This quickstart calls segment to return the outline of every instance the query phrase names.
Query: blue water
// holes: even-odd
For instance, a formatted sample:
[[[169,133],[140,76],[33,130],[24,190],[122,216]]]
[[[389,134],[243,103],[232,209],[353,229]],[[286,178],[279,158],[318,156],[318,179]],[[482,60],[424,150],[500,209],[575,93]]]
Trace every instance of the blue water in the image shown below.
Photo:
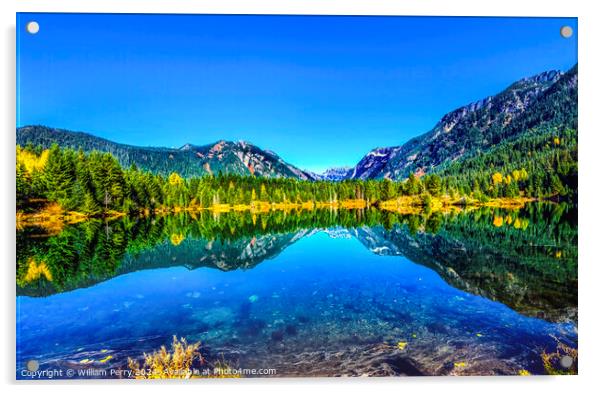
[[[273,259],[267,260],[251,269],[225,272],[209,268],[188,269],[179,267],[140,271],[119,276],[90,287],[39,298],[20,296],[17,300],[17,358],[18,368],[31,359],[37,359],[43,367],[71,367],[85,358],[97,360],[111,354],[112,358],[102,366],[124,368],[129,356],[135,357],[169,343],[173,335],[202,342],[202,353],[209,358],[223,357],[232,365],[246,368],[265,367],[275,368],[280,375],[486,374],[515,374],[520,368],[541,374],[541,349],[554,349],[555,337],[576,340],[576,329],[571,323],[553,323],[521,315],[503,304],[464,292],[449,285],[436,272],[398,256],[378,256],[352,237],[330,237],[327,233],[319,232],[295,242]],[[398,349],[398,342],[407,343],[404,349]]]

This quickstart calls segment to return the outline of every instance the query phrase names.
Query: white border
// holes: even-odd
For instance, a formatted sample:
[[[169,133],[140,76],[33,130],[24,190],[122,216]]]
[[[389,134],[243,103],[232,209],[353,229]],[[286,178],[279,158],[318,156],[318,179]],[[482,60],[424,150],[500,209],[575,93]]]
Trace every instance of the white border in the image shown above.
[[[135,0],[60,0],[56,1],[40,0],[19,0],[19,11],[44,12],[105,12],[128,13],[216,13],[239,14],[328,14],[363,15],[408,15],[505,16],[577,16],[584,7],[580,1],[567,1],[549,0],[544,3],[522,0],[510,0],[495,2],[482,2],[462,0],[447,1],[443,0],[373,0],[369,1],[355,0],[225,0],[215,1],[173,0],[166,1],[152,0],[139,1]]]
[[[596,203],[602,194],[600,185],[602,116],[599,109],[602,93],[600,51],[602,15],[596,11],[596,1],[571,0],[559,1],[500,0],[496,1],[448,0],[219,0],[212,1],[176,0],[2,0],[2,48],[0,65],[3,91],[0,97],[0,107],[3,124],[1,163],[2,203],[0,233],[1,249],[5,251],[2,292],[5,316],[0,326],[3,341],[0,368],[3,383],[10,389],[28,389],[71,391],[105,391],[109,389],[141,389],[154,391],[158,389],[229,390],[240,389],[258,391],[304,392],[309,389],[332,389],[340,386],[347,391],[384,390],[411,390],[447,392],[481,391],[506,393],[510,390],[576,391],[600,384],[596,379],[602,364],[600,301],[599,282],[602,276],[600,259],[597,255],[598,231],[601,215]],[[345,380],[329,379],[294,379],[230,381],[200,381],[201,383],[171,385],[165,382],[158,384],[104,382],[98,385],[89,382],[44,384],[14,383],[15,275],[14,254],[15,250],[14,209],[15,55],[15,15],[16,11],[25,12],[102,12],[125,13],[211,13],[234,14],[333,14],[356,15],[438,15],[461,16],[566,16],[579,18],[579,160],[580,169],[579,200],[579,304],[580,376],[562,378],[540,377],[527,378],[505,377],[362,379]]]

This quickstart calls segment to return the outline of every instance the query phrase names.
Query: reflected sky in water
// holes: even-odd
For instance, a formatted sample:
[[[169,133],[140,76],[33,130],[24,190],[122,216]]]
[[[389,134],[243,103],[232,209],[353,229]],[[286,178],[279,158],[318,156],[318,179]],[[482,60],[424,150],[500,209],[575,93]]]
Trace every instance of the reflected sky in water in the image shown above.
[[[554,323],[520,314],[501,303],[465,292],[450,285],[436,272],[400,256],[378,255],[344,230],[320,231],[301,238],[273,257],[248,270],[221,271],[209,268],[188,269],[183,266],[139,271],[118,276],[90,287],[38,298],[23,296],[17,297],[17,366],[35,357],[46,367],[69,367],[87,357],[97,361],[109,352],[113,357],[105,367],[125,367],[128,356],[138,356],[170,342],[172,334],[202,341],[204,355],[210,358],[223,357],[239,367],[274,367],[282,375],[310,375],[471,374],[514,374],[521,369],[543,373],[539,351],[556,349],[554,336],[568,343],[576,343],[576,327],[571,323]],[[402,351],[398,347],[398,342],[408,343]]]

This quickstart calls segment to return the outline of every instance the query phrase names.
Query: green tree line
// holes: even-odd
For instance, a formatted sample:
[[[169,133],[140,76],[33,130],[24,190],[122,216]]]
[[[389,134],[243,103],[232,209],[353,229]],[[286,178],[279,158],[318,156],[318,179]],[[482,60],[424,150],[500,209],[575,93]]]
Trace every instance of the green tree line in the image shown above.
[[[569,200],[576,201],[577,197],[578,170],[577,149],[577,131],[573,129],[532,129],[529,134],[510,139],[485,152],[479,152],[461,161],[442,167],[438,172],[444,181],[443,187],[449,189],[457,189],[460,194],[473,193],[477,198],[482,195],[488,197],[514,197],[520,194],[530,197],[546,198],[554,196]],[[492,180],[495,174],[501,174],[504,178],[492,188]],[[505,181],[509,174],[516,181]]]
[[[18,207],[23,210],[32,209],[33,201],[44,200],[58,203],[64,210],[81,212],[92,216],[111,211],[134,213],[149,209],[182,207],[209,207],[216,204],[250,204],[256,202],[280,203],[333,202],[351,199],[362,199],[373,205],[402,196],[422,196],[427,202],[432,197],[449,196],[453,198],[468,197],[482,200],[487,198],[526,196],[543,198],[555,196],[572,197],[576,192],[577,171],[576,156],[576,131],[566,130],[550,138],[548,133],[507,142],[486,154],[476,156],[461,163],[449,166],[436,173],[418,177],[412,173],[403,181],[380,180],[305,181],[289,178],[270,178],[224,174],[209,176],[185,178],[176,173],[166,176],[140,170],[134,165],[128,168],[122,168],[117,159],[109,153],[94,152],[86,153],[72,149],[63,149],[55,145],[46,150],[38,146],[17,147],[16,186]],[[517,149],[528,153],[528,160],[515,157]]]

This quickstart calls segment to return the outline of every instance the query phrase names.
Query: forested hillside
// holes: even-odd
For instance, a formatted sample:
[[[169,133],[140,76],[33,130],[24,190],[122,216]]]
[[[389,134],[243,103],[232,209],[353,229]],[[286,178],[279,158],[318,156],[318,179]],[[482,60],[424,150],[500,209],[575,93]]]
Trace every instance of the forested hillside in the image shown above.
[[[75,132],[41,126],[25,126],[17,129],[17,144],[23,146],[29,145],[42,147],[47,149],[56,143],[59,147],[80,150],[87,153],[96,151],[109,153],[118,160],[121,165],[126,168],[134,165],[141,169],[150,171],[156,174],[168,175],[174,172],[186,178],[196,176],[224,174],[253,175],[268,177],[290,177],[306,180],[314,178],[313,174],[301,170],[285,162],[273,152],[265,151],[254,145],[244,142],[236,142],[220,141],[213,144],[199,146],[187,144],[178,149],[161,147],[143,147],[120,144],[82,132]]]
[[[463,183],[459,187],[464,188],[478,185],[466,182],[467,178],[481,182],[496,172],[505,177],[512,176],[513,171],[525,169],[530,176],[530,194],[543,194],[537,190],[554,191],[561,194],[576,190],[577,162],[577,65],[565,73],[551,71],[518,81],[499,94],[468,105],[446,114],[430,132],[411,140],[402,146],[374,149],[359,162],[350,177],[359,179],[380,178],[403,179],[411,173],[421,176],[426,173],[437,173],[444,176],[459,175]],[[482,183],[476,189],[482,189]]]

